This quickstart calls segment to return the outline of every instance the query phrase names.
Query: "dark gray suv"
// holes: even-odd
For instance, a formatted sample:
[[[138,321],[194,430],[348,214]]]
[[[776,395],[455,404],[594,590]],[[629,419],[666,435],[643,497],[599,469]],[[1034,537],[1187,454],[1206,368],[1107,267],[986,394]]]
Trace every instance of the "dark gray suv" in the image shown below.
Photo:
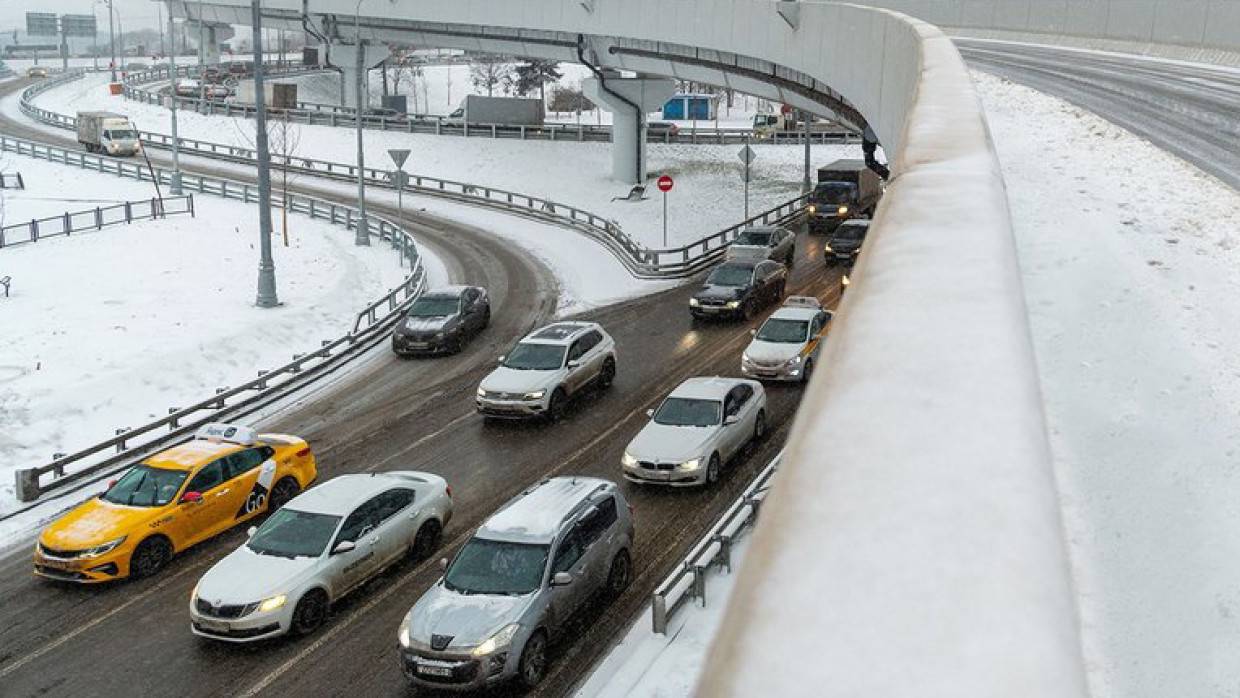
[[[630,552],[634,535],[631,510],[614,482],[586,477],[558,477],[545,480],[518,495],[483,524],[452,560],[443,577],[417,601],[399,626],[398,638],[401,666],[412,685],[453,690],[477,689],[516,678],[529,689],[539,684],[546,673],[548,641],[577,610],[600,594],[615,598],[627,588],[632,575]]]
[[[395,353],[402,356],[448,352],[459,352],[468,340],[480,332],[489,324],[491,312],[489,298],[484,288],[471,286],[454,286],[438,289],[428,290],[413,303],[406,314],[393,329],[392,348]]]

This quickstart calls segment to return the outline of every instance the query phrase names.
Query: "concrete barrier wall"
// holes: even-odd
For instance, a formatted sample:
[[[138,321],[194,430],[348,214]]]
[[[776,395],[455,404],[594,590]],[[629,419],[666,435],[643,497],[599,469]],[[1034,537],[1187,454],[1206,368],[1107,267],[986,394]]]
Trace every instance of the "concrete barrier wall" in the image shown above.
[[[448,2],[396,0],[382,5],[384,18],[447,23],[464,32],[483,28],[618,37],[709,49],[765,60],[812,76],[837,90],[866,116],[891,159],[893,178],[831,335],[790,437],[787,461],[769,498],[698,692],[704,696],[1050,696],[1074,698],[1086,695],[1075,606],[1004,186],[980,105],[955,46],[936,28],[892,12],[831,2],[801,5],[798,28],[789,27],[770,0],[459,0]],[[352,15],[355,0],[310,0],[310,11]],[[989,3],[967,3],[940,8],[983,18]],[[209,4],[247,8],[246,0],[209,0]],[[273,7],[299,8],[301,0],[269,0]]]
[[[1121,50],[1231,64],[1240,63],[1240,0],[866,0],[864,4],[897,10],[968,36],[1034,41]]]

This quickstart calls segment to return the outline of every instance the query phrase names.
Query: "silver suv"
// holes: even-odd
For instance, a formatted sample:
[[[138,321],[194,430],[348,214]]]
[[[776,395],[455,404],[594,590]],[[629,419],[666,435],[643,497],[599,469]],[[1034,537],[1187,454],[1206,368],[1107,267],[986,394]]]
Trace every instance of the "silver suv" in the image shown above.
[[[516,678],[528,688],[538,685],[546,673],[548,641],[580,607],[601,592],[614,599],[627,588],[632,575],[630,552],[634,534],[631,510],[615,483],[603,479],[580,477],[549,478],[519,494],[483,524],[457,554],[441,579],[418,600],[401,623],[398,633],[400,661],[407,678],[416,686],[461,690],[477,689]]]
[[[477,411],[486,417],[520,418],[542,416],[555,420],[561,416],[569,398],[591,385],[604,389],[609,388],[616,374],[615,341],[595,322],[566,322],[553,324],[534,331],[518,342],[508,355],[500,357],[500,365],[484,378],[477,390],[476,403]]]

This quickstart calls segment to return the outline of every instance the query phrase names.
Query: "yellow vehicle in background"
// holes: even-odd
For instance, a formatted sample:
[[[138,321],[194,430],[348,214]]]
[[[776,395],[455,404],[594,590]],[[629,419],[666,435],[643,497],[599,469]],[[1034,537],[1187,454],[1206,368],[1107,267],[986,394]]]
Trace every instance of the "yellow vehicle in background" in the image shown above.
[[[256,433],[247,427],[216,423],[200,427],[194,439],[151,456],[130,469],[99,496],[81,504],[51,523],[40,535],[34,557],[34,574],[52,579],[84,583],[95,583],[154,574],[179,552],[261,514],[278,509],[311,484],[317,476],[316,462],[307,441],[294,436]]]

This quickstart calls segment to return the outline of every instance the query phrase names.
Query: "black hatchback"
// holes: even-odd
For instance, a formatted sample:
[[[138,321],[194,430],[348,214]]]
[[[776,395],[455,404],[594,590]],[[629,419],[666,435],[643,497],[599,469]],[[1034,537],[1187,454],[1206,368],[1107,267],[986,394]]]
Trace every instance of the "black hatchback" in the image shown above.
[[[705,280],[701,289],[691,297],[689,304],[693,318],[749,318],[760,308],[780,300],[784,294],[788,271],[783,264],[771,260],[757,261],[744,261],[738,260],[723,263],[714,268]]]
[[[392,334],[392,350],[399,355],[410,355],[460,351],[467,341],[487,326],[490,319],[490,307],[489,298],[485,289],[473,286],[455,286],[441,289],[428,290],[413,303],[404,317],[399,320]]]

